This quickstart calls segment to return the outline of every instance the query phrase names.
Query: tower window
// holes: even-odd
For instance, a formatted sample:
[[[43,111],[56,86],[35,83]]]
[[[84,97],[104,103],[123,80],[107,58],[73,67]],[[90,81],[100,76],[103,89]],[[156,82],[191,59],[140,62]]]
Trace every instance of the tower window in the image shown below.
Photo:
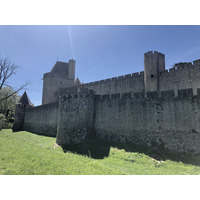
[[[151,74],[151,78],[153,78],[153,74]]]
[[[62,84],[62,81],[59,83]]]

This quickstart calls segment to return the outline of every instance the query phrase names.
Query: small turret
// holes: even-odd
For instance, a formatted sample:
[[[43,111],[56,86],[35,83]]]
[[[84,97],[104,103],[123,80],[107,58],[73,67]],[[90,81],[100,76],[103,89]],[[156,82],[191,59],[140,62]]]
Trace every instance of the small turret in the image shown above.
[[[18,103],[19,104],[21,104],[27,106],[31,106],[32,108],[33,105],[30,100],[26,92],[26,90],[23,95],[21,97]]]
[[[17,131],[21,131],[23,128],[23,126],[25,114],[26,109],[28,109],[32,107],[33,107],[33,105],[30,100],[26,92],[24,92],[24,93],[17,104],[16,103],[15,111],[15,115],[14,124],[12,129],[15,133]]]

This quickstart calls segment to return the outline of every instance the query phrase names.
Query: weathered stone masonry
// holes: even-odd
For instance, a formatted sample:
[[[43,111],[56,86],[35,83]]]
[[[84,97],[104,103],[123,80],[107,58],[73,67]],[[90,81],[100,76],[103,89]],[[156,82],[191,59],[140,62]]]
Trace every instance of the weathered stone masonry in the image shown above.
[[[57,143],[61,145],[67,145],[79,143],[84,142],[89,136],[94,135],[95,131],[94,130],[94,93],[92,90],[76,88],[72,88],[71,90],[70,88],[69,94],[61,96],[59,99],[58,125],[57,138]]]
[[[57,128],[58,120],[58,102],[53,102],[55,103],[46,104],[42,106],[39,106],[32,108],[26,110],[24,119],[23,130],[28,130],[28,131],[43,135],[56,137]]]
[[[70,145],[83,142],[92,135],[102,139],[107,140],[151,146],[156,146],[160,145],[172,151],[196,154],[200,154],[200,88],[200,61],[194,61],[193,64],[189,63],[180,63],[175,65],[173,69],[166,71],[164,64],[164,55],[157,52],[149,52],[145,54],[145,71],[138,74],[134,74],[108,80],[102,81],[66,88],[59,88],[57,92],[60,101],[33,108],[25,108],[23,111],[24,115],[20,115],[20,120],[16,117],[15,124],[20,123],[18,130],[25,130],[45,135],[56,136],[58,145]]]
[[[111,97],[107,95],[99,96],[95,96],[95,125],[94,125],[97,137],[107,140],[138,144],[149,145],[147,146],[163,145],[167,149],[178,152],[196,153],[200,153],[200,112],[199,108],[200,104],[199,100],[200,94],[198,90],[198,96],[193,96],[192,89],[186,89],[184,90],[179,90],[177,98],[174,95],[174,91],[170,91],[162,92],[159,98],[155,92],[146,93],[148,97],[144,98],[144,93],[127,94],[123,94],[121,98],[119,94],[112,95]]]

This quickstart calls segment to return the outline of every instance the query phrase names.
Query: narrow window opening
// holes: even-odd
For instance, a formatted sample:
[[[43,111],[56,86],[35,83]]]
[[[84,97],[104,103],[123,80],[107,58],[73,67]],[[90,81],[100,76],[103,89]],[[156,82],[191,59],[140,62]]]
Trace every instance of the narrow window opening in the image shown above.
[[[151,78],[153,78],[153,74],[151,74]]]

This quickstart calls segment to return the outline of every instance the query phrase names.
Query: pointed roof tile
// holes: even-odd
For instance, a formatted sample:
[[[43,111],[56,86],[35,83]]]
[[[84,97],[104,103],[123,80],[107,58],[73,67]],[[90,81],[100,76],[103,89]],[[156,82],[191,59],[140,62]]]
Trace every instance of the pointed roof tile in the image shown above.
[[[30,100],[26,92],[26,90],[23,95],[21,97],[18,103],[20,103],[24,105],[31,105],[32,106],[33,105]]]

